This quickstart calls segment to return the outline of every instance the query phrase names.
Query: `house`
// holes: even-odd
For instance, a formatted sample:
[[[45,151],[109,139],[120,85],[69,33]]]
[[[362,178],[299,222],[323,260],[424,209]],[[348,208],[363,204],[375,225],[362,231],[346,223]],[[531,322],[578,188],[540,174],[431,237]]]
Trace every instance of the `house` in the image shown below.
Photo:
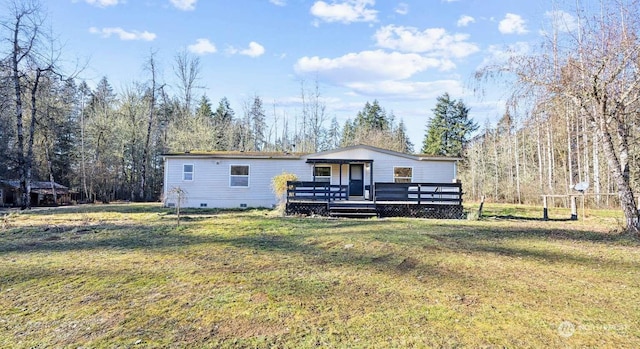
[[[287,207],[290,203],[294,213],[299,213],[300,208],[313,206],[314,202],[320,206],[339,201],[350,202],[360,201],[365,202],[383,201],[407,204],[415,202],[425,205],[426,195],[419,192],[442,195],[442,186],[458,188],[455,204],[461,208],[461,189],[456,180],[458,158],[406,154],[365,145],[358,145],[312,154],[260,152],[196,152],[164,154],[164,201],[167,206],[176,206],[178,198],[174,193],[178,187],[183,192],[180,207],[242,208],[247,207],[274,207],[278,200],[270,187],[272,178],[284,172],[295,174],[299,181],[290,183],[291,188],[287,196]],[[421,188],[416,184],[435,184]]]
[[[41,181],[31,181],[30,184],[31,189],[30,193],[32,206],[53,206],[57,205],[68,204],[72,202],[72,193],[69,188],[60,184],[56,183]],[[20,181],[16,180],[0,180],[0,206],[21,206]]]

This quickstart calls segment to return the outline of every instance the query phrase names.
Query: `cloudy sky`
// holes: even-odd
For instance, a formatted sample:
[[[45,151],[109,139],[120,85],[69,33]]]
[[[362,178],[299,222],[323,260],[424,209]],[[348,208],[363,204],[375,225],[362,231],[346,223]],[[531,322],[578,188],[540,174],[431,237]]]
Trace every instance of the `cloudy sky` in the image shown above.
[[[508,46],[523,50],[541,40],[541,34],[552,16],[559,17],[569,26],[572,19],[568,14],[554,10],[552,1],[473,0],[208,0],[46,0],[53,28],[62,43],[67,63],[78,60],[87,66],[80,75],[93,86],[104,75],[118,91],[134,82],[148,79],[142,63],[155,50],[166,84],[175,84],[173,61],[176,53],[186,50],[200,58],[202,68],[196,96],[207,95],[215,107],[222,97],[228,97],[237,115],[242,115],[242,105],[256,94],[264,100],[269,115],[275,110],[292,119],[298,109],[301,80],[311,87],[317,81],[330,118],[335,117],[342,123],[362,109],[365,102],[377,99],[382,106],[407,124],[411,138],[419,151],[426,124],[437,97],[447,91],[453,98],[461,98],[471,109],[471,116],[481,125],[495,121],[503,111],[503,93],[509,86],[490,86],[483,96],[473,92],[476,85],[472,75],[483,63],[503,56]]]

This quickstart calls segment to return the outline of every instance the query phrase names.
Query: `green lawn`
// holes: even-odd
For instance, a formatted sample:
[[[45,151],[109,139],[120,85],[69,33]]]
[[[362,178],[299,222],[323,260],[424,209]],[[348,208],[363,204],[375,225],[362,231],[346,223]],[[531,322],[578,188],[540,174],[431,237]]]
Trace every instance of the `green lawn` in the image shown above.
[[[174,214],[156,205],[96,205],[0,215],[0,348],[67,347],[71,348],[158,347],[289,348],[526,347],[587,347],[640,348],[640,241],[614,232],[620,228],[620,218],[616,211],[588,211],[586,220],[540,222],[541,208],[485,205],[486,217],[479,221],[464,220],[284,218],[265,210],[239,212],[189,211],[177,227]],[[553,211],[562,217],[569,217],[567,212]]]

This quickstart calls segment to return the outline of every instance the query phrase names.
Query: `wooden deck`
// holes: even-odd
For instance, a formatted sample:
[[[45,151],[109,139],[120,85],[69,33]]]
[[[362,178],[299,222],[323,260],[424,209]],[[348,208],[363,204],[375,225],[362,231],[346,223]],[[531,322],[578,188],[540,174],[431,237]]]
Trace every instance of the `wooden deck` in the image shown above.
[[[286,210],[287,215],[317,215],[341,217],[412,217],[450,219],[459,219],[464,217],[462,202],[462,192],[460,183],[375,183],[373,193],[369,200],[350,200],[348,194],[348,186],[338,186],[320,182],[297,182],[288,182]]]

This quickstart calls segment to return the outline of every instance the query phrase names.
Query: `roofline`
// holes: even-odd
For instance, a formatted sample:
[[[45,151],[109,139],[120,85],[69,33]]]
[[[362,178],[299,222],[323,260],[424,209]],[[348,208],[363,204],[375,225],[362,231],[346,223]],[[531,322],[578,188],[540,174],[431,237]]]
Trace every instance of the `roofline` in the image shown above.
[[[249,152],[245,153],[239,152],[213,152],[209,153],[205,152],[166,153],[161,155],[164,158],[189,158],[212,159],[279,159],[286,160],[315,159],[319,156],[323,156],[353,149],[366,149],[377,152],[398,157],[401,157],[417,161],[459,161],[464,160],[460,157],[454,157],[436,156],[424,154],[408,154],[386,149],[380,148],[373,146],[361,144],[314,153],[284,153],[279,154],[274,152]]]
[[[434,156],[423,154],[408,154],[386,149],[380,148],[374,146],[359,144],[325,151],[307,155],[303,157],[313,158],[342,151],[362,148],[386,154],[394,156],[402,157],[418,161],[459,161],[463,159],[459,157],[450,157]]]
[[[423,156],[417,155],[419,161],[461,161],[464,159],[460,157],[455,157],[435,156],[428,156],[430,155]]]
[[[270,154],[212,154],[194,153],[196,154],[188,153],[169,153],[160,155],[164,158],[184,158],[215,159],[274,159],[293,160],[297,160],[301,159],[301,155],[285,154],[280,155]]]

